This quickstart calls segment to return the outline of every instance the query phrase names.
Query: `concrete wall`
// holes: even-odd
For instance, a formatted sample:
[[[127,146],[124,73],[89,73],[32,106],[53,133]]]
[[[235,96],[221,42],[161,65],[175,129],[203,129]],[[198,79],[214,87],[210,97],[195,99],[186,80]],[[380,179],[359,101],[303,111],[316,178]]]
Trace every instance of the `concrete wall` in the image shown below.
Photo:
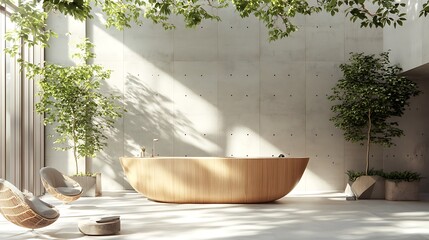
[[[391,27],[385,27],[383,34],[383,46],[385,51],[391,50],[391,58],[392,62],[400,64],[403,68],[406,71],[429,62],[429,33],[427,30],[429,27],[429,17],[419,17],[419,13],[422,8],[422,4],[427,1],[419,0],[412,1],[402,0],[401,2],[406,3],[407,20],[402,27],[395,28]]]
[[[423,192],[429,192],[429,182],[426,175],[429,171],[429,164],[427,156],[429,148],[429,128],[427,124],[429,117],[429,112],[426,105],[429,101],[429,34],[427,30],[429,26],[429,17],[418,17],[422,4],[426,1],[420,0],[416,1],[401,1],[406,4],[407,14],[407,20],[403,27],[394,28],[388,27],[383,30],[383,47],[385,51],[390,50],[390,54],[392,63],[400,65],[405,72],[404,75],[415,81],[419,86],[422,94],[413,100],[404,118],[400,119],[400,125],[404,129],[406,136],[396,140],[396,147],[384,150],[384,169],[388,171],[399,170],[409,170],[421,172],[426,178],[422,180],[421,187]]]
[[[149,155],[153,139],[157,137],[156,154],[162,156],[226,156],[243,157],[276,156],[282,153],[292,156],[310,156],[310,164],[295,192],[343,191],[346,182],[344,173],[348,169],[363,169],[365,151],[360,145],[345,142],[341,132],[328,120],[331,116],[330,103],[326,98],[335,82],[342,76],[338,66],[347,60],[350,52],[380,53],[383,49],[383,31],[378,29],[360,29],[358,25],[350,22],[340,14],[334,17],[327,14],[296,18],[301,30],[289,38],[269,43],[265,27],[254,18],[242,19],[231,9],[223,9],[218,12],[223,22],[206,22],[194,29],[185,29],[182,19],[176,17],[177,30],[167,31],[150,23],[128,29],[122,32],[104,27],[101,15],[85,23],[86,34],[96,45],[97,62],[114,71],[109,85],[105,86],[106,92],[114,92],[122,95],[127,112],[110,135],[108,148],[92,161],[92,170],[103,172],[103,190],[129,188],[117,158],[121,156],[139,155],[139,147],[145,145]],[[372,153],[373,168],[383,168],[383,149],[375,147]],[[68,171],[60,162],[57,155],[47,155],[47,164],[56,166]],[[54,43],[48,52],[57,52],[63,45]]]

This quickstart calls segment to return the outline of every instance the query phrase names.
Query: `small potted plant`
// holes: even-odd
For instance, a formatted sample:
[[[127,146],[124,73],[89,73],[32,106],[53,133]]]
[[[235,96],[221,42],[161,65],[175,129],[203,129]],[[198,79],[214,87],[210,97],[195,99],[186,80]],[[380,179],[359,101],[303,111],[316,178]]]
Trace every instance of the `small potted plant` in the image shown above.
[[[408,171],[394,171],[389,173],[385,174],[386,181],[385,190],[385,196],[386,200],[401,201],[415,201],[419,200],[419,183],[422,178],[420,173]]]
[[[366,146],[365,168],[364,175],[356,178],[351,187],[354,194],[359,198],[367,197],[384,199],[385,189],[384,177],[380,176],[369,175],[370,163],[370,153],[372,144],[379,144],[386,147],[394,145],[393,138],[404,135],[403,131],[398,126],[397,118],[404,114],[405,107],[409,105],[409,101],[412,96],[416,96],[420,93],[416,84],[412,81],[402,76],[397,75],[403,70],[400,67],[390,64],[388,52],[383,52],[378,56],[361,53],[352,53],[348,63],[339,65],[344,75],[332,89],[333,93],[327,98],[335,104],[330,108],[335,115],[329,120],[333,121],[335,126],[343,130],[345,140],[359,143]]]
[[[53,125],[56,134],[54,143],[58,145],[55,149],[64,151],[72,149],[76,166],[74,179],[80,183],[83,189],[83,196],[97,196],[101,194],[101,177],[100,173],[96,174],[79,172],[78,159],[83,158],[87,161],[106,146],[106,138],[105,131],[112,128],[116,119],[122,116],[122,107],[118,106],[114,101],[119,97],[112,95],[105,96],[101,93],[100,88],[103,81],[107,80],[110,76],[110,70],[104,70],[102,66],[94,64],[88,64],[87,62],[96,56],[90,52],[94,45],[87,39],[82,43],[78,44],[77,47],[81,52],[73,55],[79,59],[80,63],[75,66],[63,66],[55,64],[47,63],[42,66],[31,64],[26,65],[31,78],[34,79],[39,79],[40,87],[40,102],[36,104],[36,111],[44,116],[44,125]]]

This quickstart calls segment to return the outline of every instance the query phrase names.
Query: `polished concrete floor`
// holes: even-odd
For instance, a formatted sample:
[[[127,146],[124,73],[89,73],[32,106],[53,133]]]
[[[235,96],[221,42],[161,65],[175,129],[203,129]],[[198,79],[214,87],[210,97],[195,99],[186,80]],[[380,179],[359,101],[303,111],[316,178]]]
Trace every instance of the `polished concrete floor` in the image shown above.
[[[262,204],[168,204],[153,202],[134,192],[105,192],[102,197],[94,198],[82,198],[68,205],[63,205],[49,195],[41,198],[54,205],[61,211],[61,216],[57,222],[45,228],[32,232],[9,223],[4,218],[0,216],[0,239],[143,239],[147,240],[158,239],[172,240],[177,239],[190,240],[221,239],[225,240],[264,239],[340,239],[348,240],[357,239],[429,239],[429,201],[411,202],[396,202],[380,200],[368,200],[346,201],[343,194],[296,195],[288,196],[274,203]],[[98,237],[85,236],[78,231],[77,222],[101,215],[120,215],[122,229],[119,235]]]

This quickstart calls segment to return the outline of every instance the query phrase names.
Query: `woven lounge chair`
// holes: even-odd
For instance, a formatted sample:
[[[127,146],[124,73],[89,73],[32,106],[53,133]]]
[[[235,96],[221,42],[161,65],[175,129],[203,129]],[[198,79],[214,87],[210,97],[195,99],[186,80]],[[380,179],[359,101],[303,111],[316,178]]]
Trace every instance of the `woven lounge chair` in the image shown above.
[[[44,202],[37,197],[33,196],[29,197],[26,196],[12,184],[3,179],[0,179],[0,213],[9,221],[21,227],[32,229],[36,229],[45,227],[53,223],[58,219],[60,215],[57,209],[53,206]]]
[[[75,181],[69,177],[63,174],[54,168],[50,167],[43,167],[40,171],[41,178],[43,185],[48,193],[52,194],[56,198],[65,203],[69,203],[76,200],[81,196],[82,192],[82,187]]]

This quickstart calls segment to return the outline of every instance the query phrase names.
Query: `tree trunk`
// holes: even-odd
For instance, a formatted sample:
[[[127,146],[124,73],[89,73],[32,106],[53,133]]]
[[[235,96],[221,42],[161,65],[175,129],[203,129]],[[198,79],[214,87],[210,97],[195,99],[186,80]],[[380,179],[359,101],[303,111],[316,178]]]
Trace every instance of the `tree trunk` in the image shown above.
[[[77,176],[79,172],[78,167],[78,162],[77,151],[76,146],[74,143],[73,150],[75,162],[76,174]]]
[[[368,113],[368,123],[367,140],[367,146],[366,159],[366,163],[365,174],[368,175],[369,167],[369,159],[370,153],[371,135],[371,129],[372,125],[371,120],[371,111],[369,108]]]

